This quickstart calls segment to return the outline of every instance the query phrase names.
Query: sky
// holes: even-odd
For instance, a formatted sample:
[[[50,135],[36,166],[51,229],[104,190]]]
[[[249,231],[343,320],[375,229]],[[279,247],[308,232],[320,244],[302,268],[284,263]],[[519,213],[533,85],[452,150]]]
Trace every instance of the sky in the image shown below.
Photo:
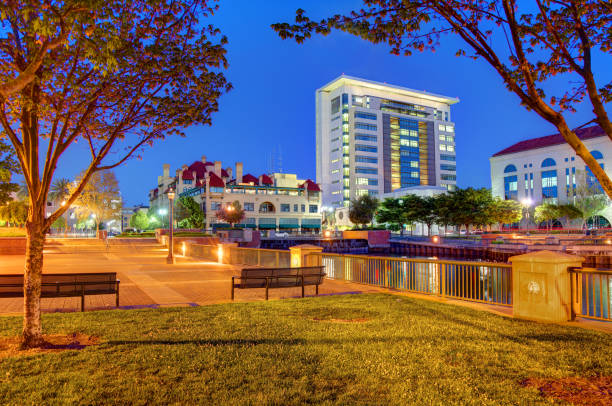
[[[272,153],[272,170],[298,174],[298,178],[315,178],[315,90],[343,73],[348,75],[460,98],[460,102],[452,107],[452,117],[456,125],[457,179],[459,187],[490,187],[489,156],[519,140],[556,133],[555,128],[535,114],[520,106],[518,97],[508,92],[499,77],[485,61],[454,56],[461,43],[452,37],[442,37],[443,45],[434,52],[416,53],[410,57],[390,55],[387,45],[375,45],[345,33],[334,33],[326,37],[316,36],[300,45],[291,40],[282,40],[269,26],[274,22],[293,22],[296,8],[304,8],[311,17],[320,18],[359,7],[360,2],[355,0],[270,0],[263,2],[243,0],[220,0],[220,9],[211,21],[228,37],[227,56],[230,65],[225,74],[235,88],[220,98],[220,112],[213,114],[213,126],[196,126],[188,128],[186,138],[174,137],[158,142],[141,154],[142,159],[133,159],[115,170],[125,205],[148,204],[148,192],[155,187],[164,163],[170,163],[172,172],[184,164],[188,165],[205,155],[209,161],[221,160],[224,168],[243,161],[245,173],[259,174],[269,171]],[[59,167],[56,176],[74,177],[85,165],[76,149],[67,156],[68,165]],[[592,119],[586,105],[578,113],[566,116],[571,126],[578,126]],[[595,67],[595,71],[603,71],[610,81],[612,74],[611,62],[609,58]]]

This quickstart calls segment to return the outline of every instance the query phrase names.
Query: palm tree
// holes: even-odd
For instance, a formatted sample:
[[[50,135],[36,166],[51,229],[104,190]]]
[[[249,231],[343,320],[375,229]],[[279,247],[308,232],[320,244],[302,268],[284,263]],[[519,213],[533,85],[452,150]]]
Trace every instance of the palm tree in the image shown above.
[[[69,188],[71,181],[66,178],[60,178],[55,180],[51,186],[48,196],[48,199],[56,203],[60,203],[66,199],[69,195]]]
[[[69,187],[71,183],[69,179],[65,178],[59,178],[53,182],[50,188],[48,195],[49,200],[59,204],[63,205],[65,200],[69,197],[70,193]],[[68,227],[68,212],[65,212],[63,216],[64,218],[64,235],[66,235]]]

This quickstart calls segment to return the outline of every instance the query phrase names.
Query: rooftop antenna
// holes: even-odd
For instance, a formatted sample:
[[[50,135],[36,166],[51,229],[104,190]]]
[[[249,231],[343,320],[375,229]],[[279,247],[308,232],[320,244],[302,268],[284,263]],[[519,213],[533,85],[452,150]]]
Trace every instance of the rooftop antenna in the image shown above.
[[[282,167],[282,152],[280,144],[278,144],[278,173],[282,173],[283,172]]]

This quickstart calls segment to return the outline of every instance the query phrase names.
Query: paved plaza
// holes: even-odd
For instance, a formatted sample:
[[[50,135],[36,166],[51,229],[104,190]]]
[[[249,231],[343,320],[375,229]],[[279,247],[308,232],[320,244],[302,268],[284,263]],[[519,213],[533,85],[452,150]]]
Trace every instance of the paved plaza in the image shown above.
[[[103,245],[50,246],[45,250],[44,273],[85,272],[117,272],[120,282],[120,308],[124,309],[167,306],[197,306],[231,301],[231,276],[240,274],[240,266],[222,265],[212,262],[205,262],[190,258],[177,257],[177,262],[173,265],[166,264],[167,250],[155,245],[142,245],[112,246],[107,250]],[[380,288],[326,279],[320,287],[319,295],[381,292]],[[70,311],[78,311],[80,307],[80,298],[42,298],[42,308],[44,312]],[[0,274],[14,274],[23,273],[24,257],[20,255],[0,256]],[[86,310],[113,309],[115,304],[115,295],[86,296],[85,304]],[[0,314],[22,314],[23,298],[0,299]],[[235,302],[265,300],[264,289],[237,290],[235,294]],[[270,300],[301,296],[301,288],[270,289]],[[306,295],[314,295],[315,287],[306,287]]]

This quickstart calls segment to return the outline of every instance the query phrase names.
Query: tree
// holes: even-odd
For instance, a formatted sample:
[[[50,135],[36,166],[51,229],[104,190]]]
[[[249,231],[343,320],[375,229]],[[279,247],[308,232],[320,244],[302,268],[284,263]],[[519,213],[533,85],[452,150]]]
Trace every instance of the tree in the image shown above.
[[[13,156],[13,152],[11,146],[4,142],[0,137],[0,205],[6,204],[13,199],[12,198],[11,194],[19,190],[19,185],[11,182],[12,174],[18,169],[18,165]]]
[[[419,197],[418,205],[414,208],[415,212],[415,220],[426,225],[428,229],[428,236],[432,235],[431,234],[431,229],[432,225],[436,223],[438,219],[436,212],[436,198],[429,196]]]
[[[535,208],[534,216],[534,220],[538,223],[546,222],[548,228],[550,231],[552,221],[556,220],[560,217],[560,213],[559,208],[556,204],[550,203],[545,203],[540,205]]]
[[[96,231],[99,231],[103,222],[119,218],[121,209],[119,189],[118,182],[113,172],[109,170],[97,171],[91,176],[74,203],[75,214],[82,219],[91,217],[94,221]],[[82,173],[75,183],[71,184],[70,189],[71,194],[74,193],[74,189],[81,183]]]
[[[29,207],[26,202],[19,200],[15,201],[12,201],[5,205],[0,207],[0,220],[6,221],[10,225],[19,227],[23,227],[27,220]]]
[[[296,11],[295,24],[281,23],[273,24],[272,28],[284,39],[293,38],[300,44],[313,33],[328,34],[334,29],[344,31],[373,43],[387,43],[393,54],[411,55],[412,51],[436,50],[442,36],[447,34],[458,37],[472,52],[459,48],[455,55],[483,60],[492,66],[509,91],[518,96],[522,105],[556,127],[565,140],[584,161],[599,181],[607,195],[612,198],[612,182],[568,124],[566,120],[575,109],[575,105],[586,98],[591,105],[594,117],[589,123],[596,122],[612,140],[612,124],[604,105],[612,100],[612,82],[602,85],[598,80],[609,80],[604,63],[601,77],[597,77],[593,62],[601,53],[609,53],[612,46],[612,7],[609,1],[593,0],[578,0],[558,1],[536,0],[535,5],[520,5],[514,0],[363,0],[364,7],[347,15],[338,14],[320,21],[312,21],[301,8]],[[563,94],[546,94],[546,85],[558,81],[560,75],[567,77],[571,84]]]
[[[53,182],[51,186],[49,191],[48,198],[50,201],[62,204],[68,198],[70,194],[70,190],[71,182],[68,178],[59,178]]]
[[[492,201],[490,214],[492,223],[499,223],[499,229],[502,230],[502,224],[511,224],[520,222],[523,216],[523,208],[521,204],[514,200],[504,200],[497,198]]]
[[[139,210],[131,216],[129,224],[131,228],[139,230],[144,230],[148,229],[150,224],[150,220],[148,214],[143,210]]]
[[[491,215],[491,207],[493,200],[490,190],[485,188],[477,189],[471,188],[461,189],[459,188],[449,193],[452,203],[450,217],[452,223],[458,227],[465,226],[469,235],[471,225],[488,225],[493,223]]]
[[[154,1],[142,0],[77,2],[50,0],[41,5],[16,0],[0,5],[0,21],[4,28],[0,35],[0,122],[14,149],[29,192],[30,209],[26,225],[28,239],[24,272],[24,319],[22,348],[38,346],[44,344],[40,319],[40,294],[45,232],[76,200],[95,172],[111,169],[138,155],[143,148],[170,135],[183,135],[185,128],[195,124],[210,124],[212,114],[218,110],[218,97],[231,88],[221,71],[227,66],[225,45],[227,41],[214,26],[202,24],[201,18],[213,15],[217,7],[214,2],[203,0]],[[47,196],[57,167],[73,163],[65,161],[65,153],[76,143],[86,146],[90,156],[81,177],[63,206],[47,217]]]
[[[378,206],[378,200],[368,195],[363,195],[351,201],[349,212],[349,218],[351,222],[357,225],[364,225],[372,223],[374,216]]]
[[[199,204],[190,196],[186,197],[180,197],[177,202],[176,207],[176,212],[177,216],[175,218],[178,222],[179,228],[192,228],[201,229],[205,227],[205,216]]]
[[[403,203],[402,199],[394,198],[386,198],[381,202],[376,214],[376,222],[389,224],[392,230],[401,230],[403,234],[403,227],[406,222],[406,217],[404,211]]]
[[[218,210],[216,213],[218,219],[227,223],[232,227],[236,224],[243,220],[245,216],[245,212],[238,201],[234,201],[233,203],[226,205]]]
[[[65,230],[67,226],[67,223],[64,217],[60,217],[52,224],[51,228],[56,229],[63,229]]]
[[[591,181],[586,171],[579,170],[576,174],[576,184],[574,200],[574,206],[581,212],[582,228],[586,228],[586,223],[589,219],[602,212],[610,203],[610,199],[602,193],[597,183]]]
[[[422,197],[412,194],[410,194],[405,196],[401,199],[402,203],[403,213],[406,224],[412,225],[417,222],[422,214],[420,211],[420,207],[422,203]]]

